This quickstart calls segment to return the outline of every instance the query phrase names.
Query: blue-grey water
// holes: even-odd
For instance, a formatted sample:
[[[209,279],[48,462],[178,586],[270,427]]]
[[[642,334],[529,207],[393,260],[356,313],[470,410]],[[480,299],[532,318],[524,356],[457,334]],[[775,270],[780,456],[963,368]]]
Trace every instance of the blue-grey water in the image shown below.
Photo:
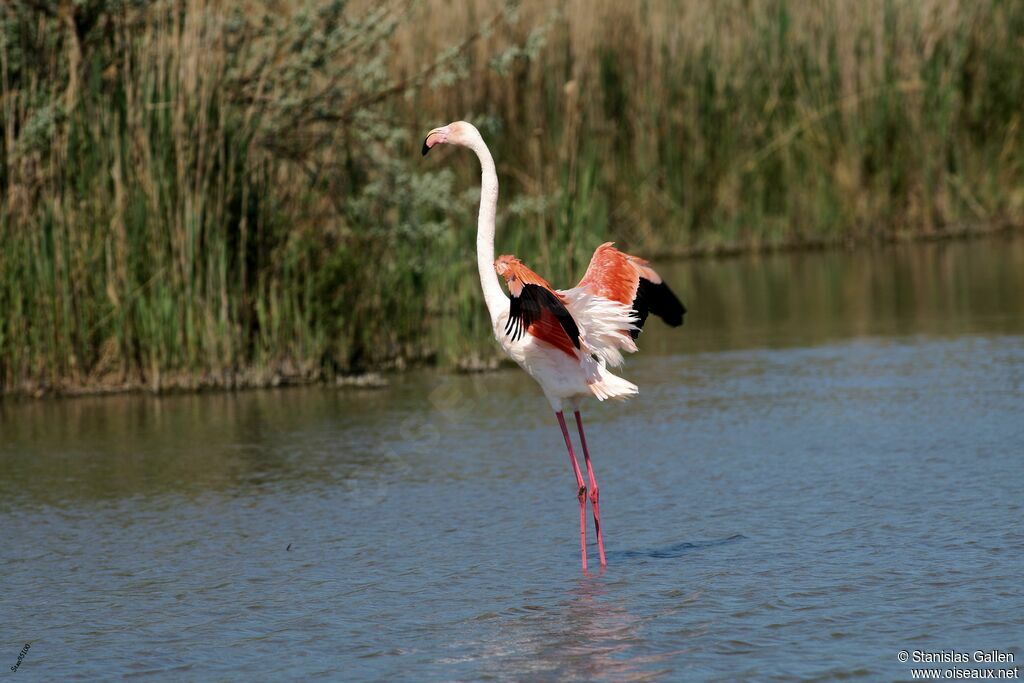
[[[586,407],[584,414],[599,485],[609,567],[586,576],[580,572],[575,484],[555,421],[536,387],[516,368],[472,376],[422,372],[393,376],[388,389],[314,388],[199,395],[110,397],[0,403],[0,667],[24,680],[103,680],[134,676],[162,680],[891,680],[912,678],[898,652],[1012,652],[1014,664],[939,664],[943,668],[1011,668],[1024,658],[1024,242],[1020,238],[680,263],[663,268],[692,311],[683,330],[671,332],[653,321],[623,373],[642,387],[637,401]],[[598,568],[591,525],[591,568]]]

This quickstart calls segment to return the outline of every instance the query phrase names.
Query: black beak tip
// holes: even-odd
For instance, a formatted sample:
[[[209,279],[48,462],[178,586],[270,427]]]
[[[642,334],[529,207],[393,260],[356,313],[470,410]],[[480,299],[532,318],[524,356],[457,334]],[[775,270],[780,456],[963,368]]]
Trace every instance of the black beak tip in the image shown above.
[[[422,156],[426,156],[430,150],[430,148],[427,144],[425,139],[422,148]]]

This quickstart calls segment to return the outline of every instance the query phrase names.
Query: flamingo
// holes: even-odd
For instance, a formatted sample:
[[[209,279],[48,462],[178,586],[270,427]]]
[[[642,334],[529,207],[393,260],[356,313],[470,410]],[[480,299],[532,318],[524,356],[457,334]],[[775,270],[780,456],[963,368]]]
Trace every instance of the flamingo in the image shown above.
[[[599,492],[579,410],[583,397],[624,400],[639,393],[636,385],[609,372],[608,368],[623,364],[623,352],[637,352],[636,340],[649,314],[654,314],[673,327],[681,326],[686,308],[647,261],[616,249],[611,241],[598,246],[582,280],[572,289],[557,290],[512,254],[494,258],[494,245],[498,182],[494,161],[479,131],[471,123],[457,121],[428,132],[421,151],[425,157],[433,147],[443,144],[467,147],[477,154],[482,174],[477,237],[477,264],[482,288],[495,337],[507,355],[537,381],[555,413],[575,475],[580,512],[580,541],[583,573],[587,573],[586,508],[588,485],[601,568],[607,566],[599,512]],[[573,411],[588,475],[588,484],[584,481],[564,415],[566,407]],[[498,276],[504,279],[509,295],[501,287]]]

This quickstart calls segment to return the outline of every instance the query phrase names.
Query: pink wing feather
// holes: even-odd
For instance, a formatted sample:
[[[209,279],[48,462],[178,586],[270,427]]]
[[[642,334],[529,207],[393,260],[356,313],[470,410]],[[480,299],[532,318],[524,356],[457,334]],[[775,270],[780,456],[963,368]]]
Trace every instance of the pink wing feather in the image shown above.
[[[636,338],[649,313],[655,313],[671,326],[677,326],[682,324],[686,309],[646,260],[622,252],[615,248],[612,242],[606,242],[596,249],[586,272],[577,287],[591,294],[604,297],[613,301],[633,306],[637,319],[637,329],[632,331],[632,336]]]
[[[566,308],[564,297],[552,288],[548,282],[512,255],[501,255],[495,261],[496,272],[505,279],[511,298],[510,313],[506,330],[514,340],[519,336],[524,320],[526,324],[525,332],[535,338],[557,348],[573,358],[577,358],[576,349],[580,347],[578,326]]]

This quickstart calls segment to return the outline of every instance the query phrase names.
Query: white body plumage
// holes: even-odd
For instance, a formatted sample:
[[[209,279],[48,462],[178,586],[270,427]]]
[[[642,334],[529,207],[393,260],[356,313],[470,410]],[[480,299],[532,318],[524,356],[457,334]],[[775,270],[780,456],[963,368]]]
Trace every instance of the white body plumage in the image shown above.
[[[576,479],[576,496],[580,505],[580,539],[582,568],[587,569],[585,510],[588,490],[573,449],[563,412],[566,402],[573,409],[586,464],[601,566],[606,564],[598,507],[599,493],[588,451],[578,404],[585,397],[625,399],[638,393],[637,387],[607,370],[623,363],[623,352],[637,351],[634,340],[649,314],[655,314],[674,327],[682,324],[685,308],[645,260],[619,251],[610,243],[599,245],[581,282],[570,290],[556,290],[515,257],[507,254],[494,260],[494,240],[498,184],[494,161],[476,127],[461,121],[430,130],[423,143],[424,156],[434,145],[448,143],[473,149],[481,163],[481,195],[477,235],[477,263],[482,289],[496,339],[507,354],[540,384],[558,419]],[[505,294],[497,275],[504,277],[511,297]]]
[[[566,299],[566,307],[579,327],[581,347],[573,358],[562,350],[527,333],[514,342],[505,331],[509,311],[500,313],[494,325],[495,337],[508,356],[536,380],[556,412],[563,410],[563,402],[569,400],[574,410],[582,398],[592,396],[599,400],[628,398],[639,393],[636,385],[610,372],[607,368],[620,366],[623,362],[622,352],[635,352],[637,348],[632,338],[622,331],[635,329],[635,319],[631,307],[575,288],[557,291]]]

